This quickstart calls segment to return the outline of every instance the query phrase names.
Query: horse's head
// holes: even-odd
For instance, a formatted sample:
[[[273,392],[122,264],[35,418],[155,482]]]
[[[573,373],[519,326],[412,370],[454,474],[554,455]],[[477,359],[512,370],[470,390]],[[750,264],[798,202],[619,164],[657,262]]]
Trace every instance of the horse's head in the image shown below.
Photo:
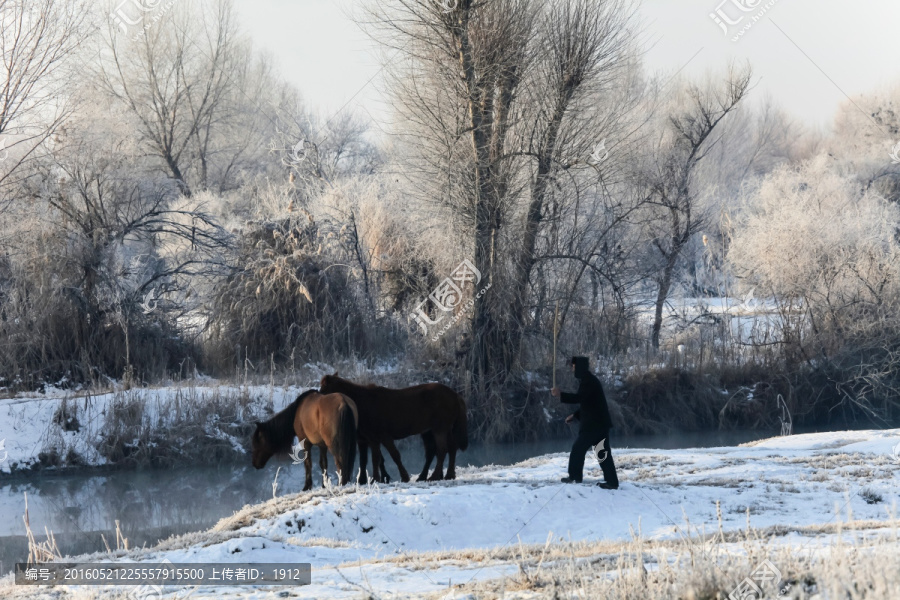
[[[336,387],[339,381],[338,372],[333,373],[335,374],[323,376],[320,382],[319,392],[322,394],[327,394],[339,392],[339,391]]]
[[[262,469],[275,452],[272,447],[271,438],[271,434],[266,423],[261,423],[257,422],[255,431],[251,439],[251,454],[253,466],[257,469]]]

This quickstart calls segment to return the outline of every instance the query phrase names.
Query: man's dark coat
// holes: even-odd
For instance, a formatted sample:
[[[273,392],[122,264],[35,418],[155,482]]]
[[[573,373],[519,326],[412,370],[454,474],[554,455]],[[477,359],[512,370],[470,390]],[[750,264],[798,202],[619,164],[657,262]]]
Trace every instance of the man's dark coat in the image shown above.
[[[561,402],[569,404],[581,404],[574,414],[581,424],[581,431],[593,433],[607,431],[611,428],[611,419],[609,413],[607,401],[600,380],[588,369],[588,359],[584,357],[573,357],[575,368],[574,376],[580,380],[579,390],[575,393],[562,393],[560,397]]]

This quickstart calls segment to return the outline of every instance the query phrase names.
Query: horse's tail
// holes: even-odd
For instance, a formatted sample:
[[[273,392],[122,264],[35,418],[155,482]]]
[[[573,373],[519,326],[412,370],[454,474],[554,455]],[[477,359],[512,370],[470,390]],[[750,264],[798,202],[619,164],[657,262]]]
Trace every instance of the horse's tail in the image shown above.
[[[341,486],[350,481],[356,456],[357,440],[357,421],[356,412],[349,402],[344,402],[340,408],[339,415],[338,429],[334,444],[334,454],[340,458],[342,466]]]
[[[456,442],[457,446],[460,450],[466,450],[468,446],[467,415],[467,409],[465,401],[462,397],[457,395],[460,408],[460,413],[453,426],[452,433]]]

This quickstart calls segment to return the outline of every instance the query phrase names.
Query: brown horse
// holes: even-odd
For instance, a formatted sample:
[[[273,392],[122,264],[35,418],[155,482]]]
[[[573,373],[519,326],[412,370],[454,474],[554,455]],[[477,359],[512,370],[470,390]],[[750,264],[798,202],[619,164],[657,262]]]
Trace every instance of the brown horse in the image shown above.
[[[360,475],[358,482],[366,483],[366,445],[372,446],[374,478],[382,482],[383,460],[378,445],[384,445],[399,469],[402,481],[407,482],[410,478],[402,463],[399,452],[394,444],[395,440],[422,433],[426,449],[426,465],[419,476],[418,481],[426,480],[431,459],[437,454],[437,465],[429,480],[454,479],[456,452],[467,448],[468,444],[466,403],[454,390],[442,384],[432,383],[400,389],[392,389],[371,385],[359,385],[340,378],[336,374],[323,376],[320,385],[321,393],[344,393],[356,402],[359,412]],[[450,453],[446,478],[443,471],[444,456]]]
[[[327,476],[327,450],[333,454],[342,485],[349,483],[355,458],[357,439],[358,411],[353,399],[339,393],[321,394],[316,390],[310,390],[300,395],[295,401],[266,422],[257,422],[255,431],[252,437],[252,463],[255,468],[262,469],[273,454],[287,452],[291,449],[295,435],[301,440],[305,451],[304,464],[306,473],[304,491],[312,488],[312,469],[311,449],[313,445],[319,447],[320,465],[323,471],[323,487]]]

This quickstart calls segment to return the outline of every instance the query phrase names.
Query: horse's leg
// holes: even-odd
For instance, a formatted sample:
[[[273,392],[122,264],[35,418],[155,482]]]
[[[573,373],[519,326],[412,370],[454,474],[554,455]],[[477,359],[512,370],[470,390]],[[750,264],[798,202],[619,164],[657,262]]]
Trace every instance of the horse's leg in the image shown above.
[[[328,465],[327,455],[328,449],[324,442],[318,446],[319,450],[320,466],[322,473],[322,486],[326,488],[326,481],[328,477],[328,471],[327,473]]]
[[[341,458],[335,450],[335,446],[334,439],[332,439],[330,444],[327,445],[326,449],[323,449],[323,454],[327,452],[331,454],[335,465],[335,469],[338,485],[342,485],[343,477],[343,465],[341,461]]]
[[[334,460],[337,479],[339,485],[344,485],[345,477],[343,464],[341,458],[338,454],[334,452],[333,445],[329,450],[332,455]]]
[[[372,466],[373,470],[372,477],[373,481],[381,483],[382,479],[381,471],[382,467],[380,463],[380,450],[377,443],[369,442],[369,449],[371,452]]]
[[[458,447],[455,437],[452,431],[447,436],[448,456],[449,454],[448,463],[448,468],[444,480],[452,480],[456,478],[455,467],[456,455]]]
[[[418,482],[425,481],[427,480],[428,474],[432,461],[435,456],[435,443],[433,434],[430,431],[422,434],[422,439],[425,450],[425,464],[420,474],[417,479]]]
[[[373,472],[373,477],[377,482],[384,483],[388,482],[386,470],[384,467],[384,459],[381,453],[380,446],[378,443],[370,443],[370,447],[372,452]]]
[[[360,471],[358,477],[358,484],[363,485],[367,485],[367,474],[366,472],[368,456],[368,447],[366,443],[362,441],[358,441]]]
[[[386,462],[383,455],[379,455],[381,474],[381,481],[384,483],[391,483],[391,478],[389,474],[386,469]]]
[[[385,447],[396,464],[399,470],[402,482],[410,482],[410,476],[402,463],[400,454],[393,441],[394,440],[387,439],[383,441]]]
[[[428,481],[437,481],[443,479],[443,464],[445,456],[447,452],[447,437],[450,432],[434,432],[437,456],[437,460],[435,469]]]
[[[312,479],[312,460],[311,453],[312,445],[308,440],[304,440],[303,444],[305,455],[304,459],[305,475],[305,485],[304,483],[303,491],[311,490],[313,486]]]

